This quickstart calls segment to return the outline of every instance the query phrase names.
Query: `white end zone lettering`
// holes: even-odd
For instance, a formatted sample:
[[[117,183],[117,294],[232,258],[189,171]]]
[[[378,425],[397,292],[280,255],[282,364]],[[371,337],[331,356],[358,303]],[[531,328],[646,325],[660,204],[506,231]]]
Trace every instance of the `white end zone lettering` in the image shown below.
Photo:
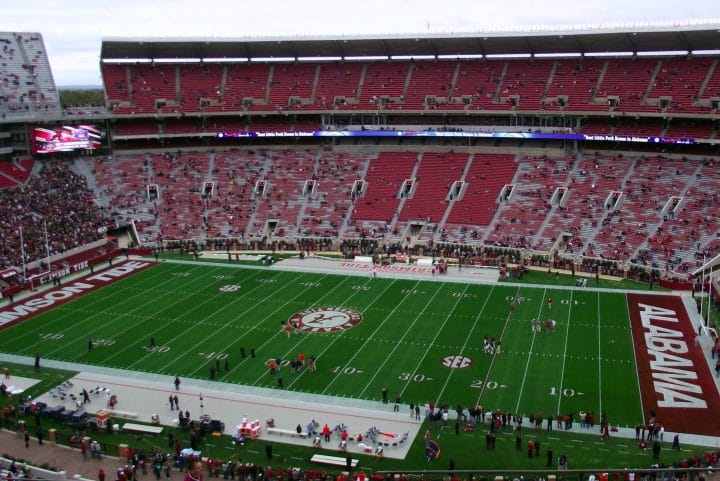
[[[639,379],[642,408],[645,413],[654,412],[668,431],[683,432],[716,436],[720,429],[720,419],[715,414],[716,406],[720,405],[720,397],[708,362],[705,358],[702,349],[695,345],[694,340],[697,336],[697,332],[680,297],[671,295],[656,295],[628,293],[627,297]],[[700,418],[703,422],[692,422]]]
[[[122,278],[153,265],[151,263],[136,261],[128,261],[89,276],[77,280],[57,288],[45,291],[13,305],[0,310],[0,328],[22,321],[55,306],[63,304],[86,293],[106,285],[118,279]]]

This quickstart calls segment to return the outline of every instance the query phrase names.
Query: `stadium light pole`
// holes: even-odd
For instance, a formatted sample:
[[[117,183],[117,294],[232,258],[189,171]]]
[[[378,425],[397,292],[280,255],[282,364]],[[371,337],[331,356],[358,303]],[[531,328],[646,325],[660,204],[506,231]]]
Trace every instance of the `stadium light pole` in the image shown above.
[[[700,314],[701,320],[703,317],[703,303],[704,291],[705,269],[706,259],[706,255],[704,252],[703,257],[703,261],[701,277],[701,282],[700,303]]]
[[[20,242],[20,246],[21,258],[23,273],[23,281],[27,280],[26,279],[26,266],[25,261],[24,242],[22,225],[19,226]]]
[[[49,244],[48,235],[47,225],[47,221],[45,217],[43,217],[44,231],[45,240],[45,244],[47,259],[48,272],[52,272],[50,256]]]
[[[705,327],[709,327],[710,323],[711,302],[712,292],[713,265],[710,268],[710,273],[708,277],[709,281],[708,296],[708,300],[705,321]]]

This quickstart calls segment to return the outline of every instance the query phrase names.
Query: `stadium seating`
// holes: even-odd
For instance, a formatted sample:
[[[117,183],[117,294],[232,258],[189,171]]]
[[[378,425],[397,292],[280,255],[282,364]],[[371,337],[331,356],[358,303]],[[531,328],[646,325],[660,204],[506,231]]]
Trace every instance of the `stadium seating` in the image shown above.
[[[706,81],[705,87],[700,96],[701,99],[709,100],[713,98],[720,98],[720,71],[718,61],[717,59],[699,59],[702,65],[708,67],[711,72]]]
[[[15,33],[1,32],[0,37],[0,112],[6,117],[13,117],[29,115],[34,112],[51,112],[60,110],[59,95],[55,86],[42,37],[39,33]]]
[[[206,220],[203,215],[203,202],[201,196],[201,185],[207,180],[210,166],[207,152],[177,153],[153,154],[151,160],[155,184],[159,186],[161,193],[156,209],[160,233],[163,239],[171,239],[197,237],[203,228]]]
[[[489,225],[498,207],[500,194],[504,186],[512,181],[517,165],[514,160],[515,156],[508,154],[492,154],[476,153],[472,157],[470,166],[464,178],[466,186],[460,198],[454,202],[452,209],[446,220],[446,224],[469,225],[485,226]]]
[[[719,250],[720,217],[715,186],[720,182],[716,161],[628,155],[580,154],[576,156],[521,156],[483,152],[465,153],[377,151],[366,147],[357,151],[323,147],[295,149],[285,147],[273,149],[171,152],[146,154],[125,154],[76,160],[76,170],[85,174],[97,200],[117,224],[134,222],[143,242],[154,243],[157,239],[235,237],[248,239],[304,237],[381,238],[398,242],[411,233],[417,241],[496,245],[633,262],[687,272],[698,264],[697,253]],[[31,159],[18,164],[3,163],[0,178],[21,182],[33,169]],[[97,226],[106,224],[98,210],[87,206],[77,221],[91,230],[82,235],[97,238]],[[36,220],[25,217],[22,222],[28,229],[33,253],[43,256],[43,244]],[[53,253],[77,245],[60,240],[52,242]],[[42,174],[27,180],[29,186],[45,185]],[[151,200],[147,189],[149,184],[158,185],[157,198]],[[47,206],[33,211],[45,217]],[[411,224],[420,222],[420,229],[408,230]],[[16,189],[9,189],[14,197],[20,194]],[[7,253],[2,262],[12,263]],[[88,198],[86,189],[79,199]]]
[[[135,103],[135,112],[139,113],[156,112],[163,103],[176,105],[177,101],[178,93],[176,89],[176,78],[177,67],[173,65],[157,64],[141,64],[134,67],[130,85],[131,91],[131,95]]]
[[[678,271],[693,268],[698,245],[711,245],[720,229],[712,188],[719,181],[713,163],[632,156],[581,155],[574,157],[522,157],[515,162],[513,154],[392,153],[355,153],[322,149],[231,150],[214,153],[191,152],[182,154],[124,155],[93,160],[91,164],[99,198],[120,223],[133,220],[144,239],[183,237],[362,237],[402,240],[411,220],[429,224],[413,234],[421,241],[510,246],[670,266]],[[147,184],[159,184],[159,197],[154,203],[147,200]],[[204,182],[213,181],[214,194],[206,196],[200,190]]]
[[[391,62],[374,62],[367,64],[363,81],[359,107],[365,110],[370,110],[399,108],[404,99],[405,87],[411,63],[399,61]]]
[[[268,152],[267,177],[268,183],[264,195],[258,196],[254,221],[251,227],[250,234],[262,238],[269,234],[281,237],[296,235],[298,217],[306,200],[304,196],[306,181],[313,179],[316,161],[318,154],[316,150],[286,150]],[[267,219],[277,222],[270,232],[265,232]]]
[[[131,102],[129,83],[129,71],[126,64],[116,64],[102,63],[101,70],[104,81],[104,89],[111,104],[119,105],[124,102]]]
[[[541,231],[538,243],[540,250],[550,250],[553,244],[564,233],[570,234],[570,238],[559,244],[561,251],[570,254],[582,254],[592,257],[594,253],[592,244],[585,244],[599,228],[607,213],[612,207],[609,202],[614,192],[621,190],[621,183],[633,163],[621,156],[607,157],[600,155],[583,155],[576,160],[567,189],[567,194],[558,200],[545,228]]]
[[[245,62],[221,64],[102,64],[102,71],[107,97],[116,115],[151,112],[265,112],[354,110],[455,111],[523,111],[689,113],[706,114],[712,112],[710,99],[720,96],[720,76],[715,68],[715,60],[704,58],[645,58],[608,59],[588,58],[569,59],[455,60],[420,60],[252,63]]]
[[[179,75],[181,98],[180,102],[183,111],[187,110],[192,112],[201,110],[210,105],[220,105],[222,98],[222,82],[224,66],[220,64],[186,64],[179,67]]]
[[[118,122],[115,127],[115,135],[118,137],[131,136],[135,135],[138,136],[159,135],[158,122],[155,120],[138,119],[131,122]]]
[[[536,110],[540,108],[544,97],[553,63],[549,60],[525,61],[524,63],[520,61],[508,62],[503,81],[500,87],[500,99],[513,99],[515,96],[517,110]]]
[[[519,248],[536,248],[536,239],[552,207],[551,202],[553,194],[557,188],[567,186],[571,170],[572,158],[553,158],[544,156],[539,158],[531,157],[525,157],[520,159],[515,179],[515,186],[511,194],[499,209],[498,214],[485,238],[485,242],[489,244]]]
[[[312,237],[337,237],[351,212],[354,199],[352,191],[355,181],[361,178],[376,154],[359,154],[353,155],[341,152],[324,151],[320,153],[314,177],[319,179],[312,193],[306,192],[307,201],[299,216],[298,233],[303,236]]]
[[[405,180],[410,179],[412,171],[418,160],[418,154],[410,152],[380,152],[377,159],[372,162],[368,170],[365,178],[367,186],[363,195],[356,200],[354,211],[351,218],[354,223],[367,220],[378,221],[389,224],[393,219],[400,201],[400,191]]]
[[[365,66],[362,62],[335,62],[330,64],[326,63],[320,64],[319,74],[317,86],[314,97],[314,101],[310,108],[322,110],[330,110],[335,106],[340,110],[357,108],[358,96],[361,83],[360,82]]]
[[[245,233],[249,221],[252,216],[256,203],[254,191],[257,182],[264,178],[267,168],[268,159],[265,151],[242,151],[233,149],[228,151],[218,152],[214,157],[213,181],[215,182],[216,193],[214,197],[208,201],[206,209],[207,225],[214,235],[242,237]]]
[[[637,159],[629,177],[623,185],[624,198],[621,209],[615,211],[609,216],[595,238],[595,243],[603,246],[599,253],[602,257],[615,260],[632,259],[643,261],[646,256],[636,257],[639,253],[639,249],[646,239],[653,234],[663,216],[663,210],[673,195],[686,190],[691,177],[695,174],[698,164],[658,157]]]
[[[449,194],[454,182],[461,180],[468,158],[468,154],[442,153],[423,153],[415,178],[417,185],[412,196],[406,200],[398,218],[401,222],[416,219],[427,220],[428,223],[440,223],[449,205]]]
[[[451,90],[453,78],[456,70],[457,62],[447,61],[437,61],[435,62],[417,62],[411,64],[412,68],[411,75],[403,105],[403,109],[416,110],[423,110],[428,106],[434,109],[445,103]]]
[[[268,106],[272,110],[302,109],[305,105],[309,105],[311,102],[318,65],[313,63],[293,63],[283,64],[279,63],[271,66],[271,78],[269,83]],[[250,110],[267,110],[267,108],[257,104]]]
[[[636,136],[649,137],[660,136],[664,130],[663,124],[661,119],[644,119],[640,120],[622,119],[617,122],[612,134],[619,135]]]
[[[344,138],[332,147],[292,138],[295,143],[238,148],[245,139],[208,149],[193,150],[219,132],[284,132],[326,130],[327,117],[347,111],[354,129],[511,130],[534,130],[648,137],[716,138],[718,125],[709,117],[720,94],[720,66],[714,57],[681,57],[488,59],[197,63],[103,63],[101,67],[107,97],[115,115],[111,122],[115,140],[139,148],[159,146],[153,137],[164,136],[162,150],[147,154],[124,153],[78,161],[97,197],[117,223],[134,222],[144,239],[236,237],[368,237],[401,240],[412,223],[426,224],[413,233],[419,241],[497,245],[629,261],[686,271],[695,265],[697,253],[717,248],[718,223],[714,191],[718,181],[713,160],[700,159],[703,150],[689,160],[603,151],[526,151],[523,143],[470,142],[459,151],[457,139],[427,142],[417,139],[351,143]],[[1,34],[0,43],[0,111],[27,99],[32,105],[52,102],[54,89],[41,38],[31,34]],[[0,188],[31,182],[32,163],[0,162]],[[158,199],[148,200],[149,184],[158,185]],[[559,114],[583,112],[566,123]],[[345,129],[345,118],[332,128]]]
[[[618,102],[617,110],[624,111],[659,111],[659,106],[646,105],[644,101],[647,92],[650,87],[650,80],[657,70],[658,60],[649,58],[620,58],[608,63],[596,96],[603,99],[617,98]]]
[[[247,106],[253,106],[260,110],[273,110],[267,107],[267,93],[271,67],[271,64],[253,64],[229,64],[226,68],[225,86],[223,92],[223,105],[213,108],[206,108],[206,111],[241,111]]]
[[[0,237],[7,240],[0,244],[0,267],[19,266],[23,263],[20,256],[18,227],[22,227],[26,260],[38,260],[82,246],[100,238],[99,228],[107,226],[107,222],[92,201],[93,195],[88,188],[84,177],[71,171],[67,164],[61,162],[45,163],[38,174],[31,177],[23,188],[15,187],[0,190]],[[32,164],[29,160],[22,168],[29,169]]]
[[[552,74],[552,79],[545,95],[545,102],[559,104],[561,99],[565,98],[565,103],[571,110],[609,110],[606,103],[597,104],[593,102],[599,79],[605,67],[605,59],[563,59],[555,62],[555,68]]]
[[[701,112],[709,110],[696,104],[695,100],[699,95],[702,84],[708,72],[708,62],[701,62],[693,58],[670,58],[660,60],[659,68],[648,94],[648,102],[660,103],[663,98],[667,101],[667,105],[663,107],[666,112]]]
[[[17,161],[0,161],[0,188],[24,184],[31,175],[35,161],[31,158],[24,158]]]
[[[665,137],[676,138],[674,137],[687,138],[711,139],[715,137],[716,131],[711,122],[699,120],[673,119],[663,135]]]

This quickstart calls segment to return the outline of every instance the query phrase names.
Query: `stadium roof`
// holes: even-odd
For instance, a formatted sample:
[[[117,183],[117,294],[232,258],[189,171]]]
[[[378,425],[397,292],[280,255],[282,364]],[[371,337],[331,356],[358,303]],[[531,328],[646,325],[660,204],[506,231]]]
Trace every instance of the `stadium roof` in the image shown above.
[[[518,29],[508,32],[484,31],[469,33],[381,35],[337,37],[207,38],[103,38],[101,50],[101,60],[139,59],[203,59],[339,57],[438,56],[538,54],[574,54],[630,52],[691,52],[720,50],[720,22],[709,22],[688,26],[681,23],[661,25],[644,22],[613,27],[588,26],[584,29],[564,26],[547,29]]]

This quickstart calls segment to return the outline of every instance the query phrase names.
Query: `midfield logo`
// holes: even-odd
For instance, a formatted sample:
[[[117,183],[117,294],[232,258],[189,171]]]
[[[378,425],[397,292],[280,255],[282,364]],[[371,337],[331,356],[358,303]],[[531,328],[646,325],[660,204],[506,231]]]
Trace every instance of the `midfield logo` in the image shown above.
[[[319,307],[301,311],[290,317],[288,321],[294,328],[309,332],[333,332],[345,330],[353,327],[361,322],[363,318],[361,313],[353,309],[338,307]]]

